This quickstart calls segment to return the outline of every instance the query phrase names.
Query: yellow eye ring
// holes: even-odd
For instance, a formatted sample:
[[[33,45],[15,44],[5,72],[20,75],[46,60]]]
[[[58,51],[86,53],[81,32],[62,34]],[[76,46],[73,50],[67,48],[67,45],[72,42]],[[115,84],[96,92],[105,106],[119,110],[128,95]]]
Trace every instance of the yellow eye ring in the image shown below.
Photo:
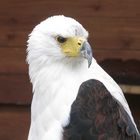
[[[61,37],[63,36],[59,36],[58,35],[57,40],[59,43],[63,43],[67,41],[67,38]]]

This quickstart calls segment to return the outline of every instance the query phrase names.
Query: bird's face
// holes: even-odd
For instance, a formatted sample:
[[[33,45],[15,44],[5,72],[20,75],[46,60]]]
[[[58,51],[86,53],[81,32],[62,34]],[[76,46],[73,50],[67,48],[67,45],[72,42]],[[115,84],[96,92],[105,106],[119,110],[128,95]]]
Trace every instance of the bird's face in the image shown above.
[[[34,59],[40,58],[44,61],[48,59],[48,57],[58,59],[67,58],[65,57],[70,58],[72,57],[76,59],[78,57],[83,57],[87,59],[88,61],[88,65],[89,67],[92,61],[92,51],[90,46],[87,40],[88,36],[88,32],[84,29],[82,25],[75,20],[71,18],[63,16],[54,16],[52,17],[51,17],[42,22],[34,28],[33,32],[32,32],[28,41],[28,58],[26,59],[30,59],[30,56],[34,56]],[[35,55],[36,56],[38,57],[35,58]]]
[[[84,41],[86,41],[86,39],[82,37],[74,36],[75,37],[70,37],[66,38],[61,36],[57,36],[56,39],[60,46],[62,52],[66,55],[71,57],[75,57],[79,55],[80,49]]]

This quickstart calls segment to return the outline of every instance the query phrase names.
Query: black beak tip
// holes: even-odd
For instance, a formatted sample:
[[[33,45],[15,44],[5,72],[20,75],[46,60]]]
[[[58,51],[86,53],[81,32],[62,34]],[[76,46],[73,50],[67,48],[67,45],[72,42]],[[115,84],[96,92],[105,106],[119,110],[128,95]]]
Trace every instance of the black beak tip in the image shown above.
[[[92,63],[92,58],[89,62],[88,60],[88,67],[89,69]]]
[[[88,63],[88,69],[91,65],[92,61],[92,50],[90,45],[86,40],[82,45],[80,50],[83,57],[87,59]]]

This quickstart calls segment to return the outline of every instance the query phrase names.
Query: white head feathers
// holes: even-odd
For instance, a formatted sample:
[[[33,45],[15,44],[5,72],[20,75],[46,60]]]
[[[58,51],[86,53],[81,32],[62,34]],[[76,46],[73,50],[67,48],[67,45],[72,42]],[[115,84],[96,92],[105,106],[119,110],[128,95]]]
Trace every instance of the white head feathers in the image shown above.
[[[57,60],[61,61],[65,60],[63,58],[69,59],[65,54],[64,55],[60,49],[60,47],[56,40],[56,36],[60,35],[64,37],[68,37],[81,36],[85,38],[89,37],[88,36],[88,33],[79,22],[78,22],[72,18],[63,16],[64,15],[60,15],[58,16],[54,16],[50,17],[43,21],[35,27],[29,36],[27,52],[27,61],[30,65],[29,66],[29,73],[31,80],[35,77],[37,71],[43,66],[45,66],[45,63],[50,60],[52,61],[52,60],[56,61]]]
[[[28,47],[27,52],[28,50],[28,55],[27,59],[30,64],[30,62],[33,53],[34,58],[34,60],[36,55],[37,59],[36,57],[37,60],[40,56],[43,61],[47,56],[55,57],[59,58],[64,56],[60,50],[60,48],[58,44],[55,39],[56,36],[60,35],[64,37],[82,36],[82,37],[86,38],[88,37],[88,33],[83,27],[80,23],[73,19],[69,17],[66,17],[62,15],[63,16],[53,16],[43,21],[35,27],[31,34],[30,35],[28,42]]]

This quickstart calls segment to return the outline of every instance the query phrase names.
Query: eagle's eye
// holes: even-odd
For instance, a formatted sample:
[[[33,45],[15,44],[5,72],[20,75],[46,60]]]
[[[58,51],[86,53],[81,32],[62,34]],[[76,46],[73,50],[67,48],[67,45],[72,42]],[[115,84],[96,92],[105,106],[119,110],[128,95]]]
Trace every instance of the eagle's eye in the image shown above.
[[[58,35],[57,40],[59,43],[63,43],[67,41],[67,38],[61,37],[63,36],[59,36]]]

